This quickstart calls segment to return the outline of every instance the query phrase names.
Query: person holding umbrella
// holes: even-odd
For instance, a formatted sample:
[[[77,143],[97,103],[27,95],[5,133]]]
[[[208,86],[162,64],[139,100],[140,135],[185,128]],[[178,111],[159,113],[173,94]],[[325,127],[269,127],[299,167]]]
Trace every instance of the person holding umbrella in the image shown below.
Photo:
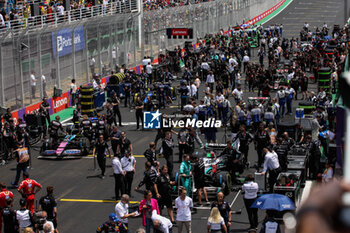
[[[278,156],[270,147],[266,147],[263,149],[265,153],[265,160],[263,168],[264,169],[262,173],[264,175],[268,170],[269,174],[268,182],[269,184],[269,192],[272,193],[273,191],[273,187],[281,170],[278,158]]]

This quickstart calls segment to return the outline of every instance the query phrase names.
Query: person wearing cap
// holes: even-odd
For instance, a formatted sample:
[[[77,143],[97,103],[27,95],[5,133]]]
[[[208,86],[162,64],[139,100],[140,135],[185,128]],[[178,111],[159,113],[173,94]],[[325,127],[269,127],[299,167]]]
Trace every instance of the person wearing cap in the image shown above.
[[[35,198],[35,194],[41,190],[42,186],[37,182],[36,181],[29,178],[29,174],[27,172],[23,172],[23,180],[20,184],[17,190],[25,199],[26,201],[26,208],[30,210],[33,214],[34,212],[34,206]]]
[[[12,199],[13,199],[13,194],[12,192],[7,190],[6,187],[5,183],[2,183],[1,181],[0,186],[0,233],[1,233],[2,227],[2,212],[1,210],[7,206],[7,200]]]
[[[14,186],[17,188],[20,177],[22,171],[25,172],[27,172],[28,167],[30,158],[28,148],[23,146],[24,145],[18,142],[17,141],[17,145],[18,149],[15,152],[15,158],[17,162],[16,170],[16,174],[15,181],[10,183]]]
[[[264,162],[262,175],[266,174],[267,170],[269,172],[269,176],[268,180],[269,186],[269,192],[272,193],[273,191],[273,187],[276,181],[278,176],[281,171],[280,163],[279,162],[277,153],[267,146],[268,147],[263,148],[263,149],[265,153],[265,162]]]
[[[20,206],[20,209],[16,211],[16,218],[18,222],[19,226],[20,232],[23,232],[24,228],[29,227],[33,227],[34,225],[34,220],[32,212],[26,208],[27,202],[26,204],[26,200],[22,198],[19,202]]]
[[[107,221],[101,225],[96,229],[96,233],[100,233],[104,232],[105,233],[122,232],[127,232],[127,228],[118,218],[115,213],[111,213],[109,216],[109,221]]]

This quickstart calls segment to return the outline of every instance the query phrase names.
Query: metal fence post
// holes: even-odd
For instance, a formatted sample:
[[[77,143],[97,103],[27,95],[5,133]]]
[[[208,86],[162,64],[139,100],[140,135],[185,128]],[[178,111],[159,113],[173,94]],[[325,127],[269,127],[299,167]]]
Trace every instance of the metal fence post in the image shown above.
[[[39,72],[40,88],[40,98],[42,99],[44,95],[43,88],[42,73],[42,69],[41,52],[41,32],[38,36],[37,40],[38,46],[37,46],[38,62],[39,66],[39,70],[38,74]]]
[[[84,42],[85,40],[85,52],[86,66],[85,64],[86,70],[86,80],[87,82],[91,81],[89,79],[89,64],[88,49],[88,44],[87,40],[88,38],[87,27],[84,27],[85,33],[84,32],[85,37]]]
[[[75,27],[72,27],[71,31],[72,45],[72,58],[73,74],[73,79],[76,79],[76,66],[75,51]]]
[[[21,98],[21,107],[24,107],[24,86],[23,88],[24,83],[23,76],[22,59],[21,41],[21,40],[19,38],[19,42],[17,42],[17,50],[14,51],[18,51],[19,59],[18,57],[20,72],[20,82]],[[16,97],[17,99],[17,96]]]
[[[57,31],[55,31],[55,50],[56,58],[55,56],[56,61],[55,59],[56,66],[56,70],[57,84],[56,82],[57,88],[59,88],[61,87],[60,76],[60,72],[59,55],[58,47],[57,38]]]
[[[109,68],[113,71],[113,50],[114,44],[113,46],[112,32],[113,28],[112,24],[110,24],[108,25],[109,29],[109,57],[108,55],[110,66]]]
[[[99,70],[99,74],[102,75],[102,64],[101,49],[102,51],[101,46],[101,32],[100,27],[97,27],[97,37],[98,35],[97,46],[98,55],[99,65],[98,63]]]
[[[31,48],[30,44],[29,33],[27,33],[27,37],[28,49],[27,48],[28,54],[28,72],[30,73],[32,72],[31,65],[31,53],[30,48]],[[31,90],[31,88],[30,79],[28,83],[29,89],[28,87],[30,94],[30,102],[32,105],[33,100]]]
[[[0,43],[0,60],[1,78],[0,76],[1,82],[1,103],[0,101],[1,106],[4,106],[5,99],[4,84],[4,71],[3,60],[2,47],[2,43]]]

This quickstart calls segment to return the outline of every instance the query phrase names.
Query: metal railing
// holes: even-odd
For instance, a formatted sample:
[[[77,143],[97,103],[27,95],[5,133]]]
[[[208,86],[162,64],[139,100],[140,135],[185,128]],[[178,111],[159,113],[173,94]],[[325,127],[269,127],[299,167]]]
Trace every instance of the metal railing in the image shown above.
[[[64,11],[64,14],[62,15],[58,12],[50,13],[52,14],[41,15],[25,18],[24,17],[14,20],[6,21],[5,28],[0,29],[0,33],[4,34],[6,31],[10,30],[15,33],[19,33],[21,30],[25,29],[32,30],[41,29],[48,26],[54,26],[56,27],[60,24],[71,23],[75,21],[94,18],[99,17],[108,16],[117,14],[128,13],[137,13],[138,9],[137,2],[136,0],[128,0],[124,1],[118,1],[109,3],[105,5],[101,4],[96,6],[70,10],[71,11]]]

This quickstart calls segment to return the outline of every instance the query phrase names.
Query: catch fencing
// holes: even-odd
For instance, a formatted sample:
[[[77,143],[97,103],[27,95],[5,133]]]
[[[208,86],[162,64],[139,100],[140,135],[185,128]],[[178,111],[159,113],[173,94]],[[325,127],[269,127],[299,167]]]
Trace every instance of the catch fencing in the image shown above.
[[[145,12],[140,11],[137,13],[132,10],[116,12],[111,9],[100,8],[99,14],[94,17],[84,18],[71,17],[67,22],[59,23],[46,23],[40,20],[30,27],[16,28],[8,28],[0,33],[0,106],[9,107],[13,110],[31,106],[27,112],[37,108],[36,104],[45,96],[52,97],[54,88],[62,89],[64,93],[69,91],[71,80],[75,79],[78,86],[90,82],[92,78],[92,73],[97,73],[103,76],[109,75],[111,71],[124,64],[128,67],[134,67],[140,64],[144,56],[157,57],[159,53],[163,53],[167,50],[171,50],[178,46],[183,46],[188,39],[168,39],[166,35],[166,28],[175,27],[193,28],[194,35],[192,42],[208,33],[215,33],[222,29],[226,30],[231,26],[241,24],[247,20],[260,14],[276,5],[280,0],[217,0],[198,4]],[[55,103],[52,112],[57,112],[69,99]],[[37,79],[33,83],[30,79],[32,71]],[[35,99],[32,94],[35,90]]]

